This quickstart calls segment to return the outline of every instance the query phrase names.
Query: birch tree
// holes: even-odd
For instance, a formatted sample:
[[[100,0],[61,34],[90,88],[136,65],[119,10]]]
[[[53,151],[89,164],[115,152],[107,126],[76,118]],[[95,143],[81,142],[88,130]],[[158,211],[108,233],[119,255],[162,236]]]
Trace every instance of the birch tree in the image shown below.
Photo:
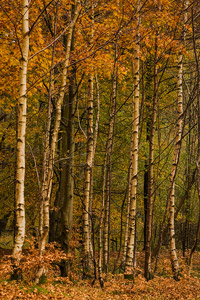
[[[168,200],[169,208],[169,230],[170,252],[170,256],[172,267],[173,275],[175,280],[178,280],[179,265],[177,255],[175,241],[174,217],[175,211],[175,182],[177,171],[180,154],[181,148],[181,144],[183,128],[183,55],[181,52],[178,57],[178,71],[177,90],[178,88],[177,97],[177,129],[175,143],[175,147],[173,157],[172,169],[171,169],[169,189],[169,196]],[[187,20],[187,14],[185,11],[184,16],[184,26]],[[183,33],[182,40],[184,43],[185,37],[185,28],[183,28]],[[188,2],[186,0],[183,6],[185,9],[188,5]]]
[[[136,44],[134,48],[133,67],[134,84],[133,87],[134,91],[133,95],[132,114],[132,135],[131,166],[130,173],[131,171],[131,188],[129,216],[128,235],[127,250],[126,254],[125,267],[125,276],[131,276],[133,269],[133,264],[135,243],[136,225],[136,199],[137,195],[138,175],[138,147],[139,125],[139,93],[140,95],[139,86],[139,73],[140,67],[139,63],[140,59],[140,37],[139,33],[140,19],[140,8],[141,4],[140,0],[138,2],[137,14],[138,20],[136,35]]]
[[[103,267],[107,273],[108,269],[109,261],[109,239],[110,205],[110,199],[111,177],[111,159],[113,144],[113,140],[115,120],[116,108],[117,86],[117,45],[115,45],[115,59],[113,73],[111,101],[111,109],[109,121],[109,125],[108,136],[106,144],[106,152],[104,157],[103,170],[102,196],[102,204],[100,217],[99,228],[99,246],[98,263],[98,267],[99,281],[102,288],[104,284],[102,275]],[[104,241],[104,250],[103,247],[103,239]],[[103,220],[104,222],[104,229],[103,226]]]
[[[117,70],[116,61],[115,64],[113,76],[112,99],[112,104],[110,117],[109,128],[108,138],[106,148],[106,159],[105,157],[106,163],[106,175],[105,196],[105,210],[104,231],[104,268],[107,274],[108,270],[109,263],[110,241],[110,215],[111,193],[111,159],[113,146],[114,132],[115,120],[116,108],[117,86]]]
[[[88,86],[89,94],[88,92],[87,113],[87,153],[85,171],[85,186],[84,190],[83,213],[83,256],[84,254],[83,261],[83,272],[85,277],[86,275],[91,268],[92,262],[91,241],[91,237],[89,228],[90,220],[90,210],[89,212],[90,204],[90,193],[91,185],[90,187],[91,181],[91,173],[93,162],[94,145],[93,130],[93,76],[92,78],[90,77],[88,81]]]
[[[19,260],[23,245],[25,236],[25,212],[24,191],[25,169],[25,144],[26,124],[27,102],[27,67],[28,63],[29,43],[29,0],[21,0],[22,8],[22,40],[20,64],[19,81],[20,85],[19,90],[19,96],[17,104],[17,146],[16,169],[16,173],[15,196],[15,211],[16,231],[14,239],[14,243],[13,254],[14,258]]]
[[[130,209],[131,191],[131,184],[132,166],[132,140],[131,142],[131,146],[130,161],[131,161],[129,170],[128,179],[128,187],[127,204],[127,208],[126,219],[125,228],[124,241],[123,254],[122,267],[125,264],[127,251],[128,236],[129,230],[129,221]]]
[[[148,177],[148,189],[147,210],[146,232],[145,257],[145,278],[148,280],[152,279],[151,262],[151,251],[152,229],[152,224],[153,202],[153,195],[154,173],[154,148],[155,128],[156,124],[157,104],[157,92],[158,88],[157,67],[157,58],[155,55],[154,66],[154,87],[153,106],[152,110],[151,129],[149,140],[149,164]],[[157,51],[157,41],[155,41],[155,47],[156,49],[155,54]]]
[[[70,80],[68,100],[66,104],[68,106],[64,109],[68,112],[65,112],[65,121],[67,125],[67,131],[63,137],[64,138],[62,147],[65,154],[67,150],[67,155],[65,165],[63,165],[62,174],[63,178],[60,192],[62,206],[61,213],[61,237],[62,249],[66,252],[64,253],[69,253],[69,247],[70,237],[72,226],[73,211],[74,195],[74,153],[75,149],[74,134],[74,114],[75,108],[76,96],[74,96],[75,88],[74,90],[75,80],[75,69],[70,76]],[[61,269],[62,273],[62,276],[67,276],[68,272],[68,266],[67,261],[64,261]]]

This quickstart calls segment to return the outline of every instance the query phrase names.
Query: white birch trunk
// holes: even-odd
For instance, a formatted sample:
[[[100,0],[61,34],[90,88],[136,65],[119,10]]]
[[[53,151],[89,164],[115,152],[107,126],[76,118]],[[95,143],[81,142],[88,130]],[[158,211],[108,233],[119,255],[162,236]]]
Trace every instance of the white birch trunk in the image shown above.
[[[83,210],[83,236],[84,256],[83,260],[84,264],[84,275],[87,275],[87,272],[91,269],[92,263],[93,252],[92,237],[92,217],[93,195],[93,177],[94,159],[96,147],[96,140],[93,139],[97,137],[97,133],[98,132],[94,133],[93,125],[94,117],[93,113],[94,99],[94,67],[93,65],[89,79],[89,84],[88,107],[88,112],[87,119],[88,117],[87,134],[87,153],[85,175],[85,182]],[[92,20],[91,36],[91,40],[90,44],[93,44],[94,40],[94,5],[93,0],[91,0]],[[95,256],[94,259],[95,261]]]
[[[89,83],[89,91],[87,109],[87,116],[88,120],[87,131],[87,153],[85,173],[85,187],[84,191],[83,214],[83,248],[84,254],[83,252],[84,258],[83,256],[84,270],[84,275],[86,275],[91,268],[92,263],[91,240],[91,236],[90,234],[91,232],[89,227],[90,223],[90,196],[91,172],[93,164],[93,154],[94,150],[93,146],[94,142],[93,137],[93,76],[90,76]]]
[[[110,206],[111,198],[110,200],[111,188],[111,160],[113,145],[114,130],[115,124],[116,105],[117,91],[117,61],[115,61],[113,76],[112,98],[112,105],[110,117],[109,128],[108,138],[106,148],[106,153],[105,157],[106,165],[106,182],[105,187],[106,191],[105,206],[105,214],[104,233],[104,267],[107,274],[108,270],[109,263],[110,241]],[[115,59],[117,59],[117,44],[116,47]]]
[[[158,88],[157,71],[156,59],[155,57],[154,66],[154,88],[153,107],[151,129],[149,148],[149,157],[148,186],[148,193],[147,212],[146,233],[145,257],[145,278],[148,280],[152,279],[151,260],[151,247],[152,235],[153,205],[153,195],[154,173],[154,141],[156,121],[157,111],[157,92]],[[156,46],[157,48],[157,43]]]
[[[23,37],[22,44],[22,56],[20,60],[20,71],[19,78],[20,84],[19,93],[19,97],[17,105],[17,112],[18,116],[17,125],[17,147],[16,170],[16,175],[15,198],[15,203],[16,225],[16,233],[14,241],[13,256],[18,257],[22,251],[22,247],[24,242],[25,234],[25,214],[24,191],[25,169],[25,145],[26,123],[27,97],[27,70],[29,47],[29,4],[28,0],[22,0],[22,33]]]
[[[96,86],[97,92],[96,90],[97,104],[97,111],[95,124],[94,129],[94,133],[93,152],[93,157],[91,173],[90,184],[90,202],[89,206],[90,206],[89,210],[91,213],[91,217],[89,218],[89,222],[90,238],[91,236],[90,243],[90,252],[93,253],[93,257],[95,254],[95,249],[93,249],[93,243],[92,234],[94,234],[93,230],[92,229],[93,224],[92,223],[92,215],[93,197],[94,197],[93,190],[93,184],[94,168],[94,164],[96,148],[97,144],[98,130],[99,126],[100,110],[100,104],[99,89],[98,76],[96,75]],[[93,81],[93,78],[92,79]]]
[[[129,227],[129,221],[130,209],[131,191],[131,185],[132,167],[132,151],[131,150],[131,152],[130,157],[131,162],[128,177],[128,193],[127,206],[126,223],[125,228],[124,243],[123,258],[122,265],[124,266],[126,258],[127,250],[128,239]],[[132,150],[132,142],[131,140],[131,149]]]
[[[178,69],[179,67],[178,74],[178,81],[177,83],[178,87],[177,108],[178,121],[177,122],[177,130],[176,141],[173,160],[172,168],[170,177],[170,181],[169,204],[169,227],[170,249],[170,256],[174,278],[177,279],[178,277],[178,273],[179,267],[177,255],[176,251],[175,238],[174,219],[174,215],[175,209],[174,211],[175,201],[175,180],[180,152],[181,146],[181,142],[183,123],[183,106],[182,99],[183,101],[182,86],[182,66],[183,68],[182,61],[183,57],[181,54],[179,57]]]
[[[140,54],[139,28],[140,22],[140,0],[138,2],[138,22],[136,36],[136,43],[134,51],[133,71],[134,81],[134,87],[133,85],[134,91],[133,97],[132,124],[132,151],[131,149],[132,157],[132,167],[130,171],[132,171],[131,178],[131,188],[130,203],[129,222],[128,237],[126,257],[125,264],[125,275],[131,275],[133,272],[133,263],[135,243],[136,213],[136,202],[138,179],[138,147],[139,125],[139,76],[140,64],[139,66]]]
[[[110,117],[110,122],[109,126],[108,139],[106,145],[106,151],[104,159],[103,170],[103,175],[102,198],[102,205],[99,226],[99,248],[98,263],[98,267],[99,281],[102,288],[104,284],[102,273],[103,266],[103,262],[105,267],[106,267],[106,262],[108,267],[108,265],[109,241],[108,243],[109,227],[109,203],[110,199],[105,197],[105,191],[107,187],[108,189],[107,182],[107,176],[109,176],[107,169],[108,169],[108,160],[109,162],[108,156],[110,157],[112,152],[113,136],[114,131],[115,115],[116,110],[117,82],[116,65],[114,67],[113,76],[112,99],[112,105]],[[105,216],[104,233],[104,254],[103,251],[103,245],[102,241],[103,229],[103,222]],[[115,63],[116,64],[116,60]]]
[[[177,129],[175,145],[173,160],[170,178],[169,195],[168,201],[169,205],[169,228],[170,250],[170,256],[172,267],[173,275],[175,280],[178,280],[179,265],[176,251],[175,238],[174,220],[175,208],[175,181],[180,153],[181,147],[181,143],[183,128],[183,56],[181,53],[178,58],[178,74],[177,87],[178,91],[177,98]],[[187,20],[187,12],[184,15],[184,26]],[[183,43],[185,39],[185,30],[183,27]],[[188,1],[184,2],[184,7],[188,7]]]

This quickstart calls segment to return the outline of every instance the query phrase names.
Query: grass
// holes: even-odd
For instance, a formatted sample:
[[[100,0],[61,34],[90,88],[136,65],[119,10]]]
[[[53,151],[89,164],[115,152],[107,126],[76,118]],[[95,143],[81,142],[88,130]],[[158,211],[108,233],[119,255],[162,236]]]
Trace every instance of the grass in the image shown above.
[[[19,289],[24,291],[25,293],[29,294],[33,293],[36,294],[49,295],[47,294],[54,296],[54,293],[49,291],[47,287],[45,287],[38,285],[34,285],[30,286],[19,286]]]

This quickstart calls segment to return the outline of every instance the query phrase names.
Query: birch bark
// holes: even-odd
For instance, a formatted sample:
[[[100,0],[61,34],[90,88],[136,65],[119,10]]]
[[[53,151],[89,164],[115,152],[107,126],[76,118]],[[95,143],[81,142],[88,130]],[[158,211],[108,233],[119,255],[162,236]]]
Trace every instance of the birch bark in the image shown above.
[[[154,67],[154,91],[153,104],[153,108],[151,126],[151,130],[149,144],[149,161],[148,182],[148,191],[147,212],[146,231],[146,235],[145,256],[145,278],[148,280],[152,279],[151,262],[151,251],[152,229],[152,224],[153,202],[153,197],[154,167],[154,144],[155,128],[156,124],[157,104],[157,92],[158,88],[157,73],[157,69],[156,60],[155,58]]]
[[[139,96],[140,92],[139,81],[139,74],[140,66],[139,62],[140,58],[140,38],[139,34],[140,18],[140,7],[141,5],[140,0],[138,2],[138,22],[136,34],[136,43],[134,51],[133,71],[134,79],[134,86],[133,102],[132,107],[133,105],[132,118],[132,148],[131,152],[132,156],[131,169],[132,172],[131,177],[131,186],[130,205],[128,233],[128,237],[126,257],[125,264],[125,276],[129,276],[133,273],[133,269],[134,251],[135,245],[136,223],[136,202],[138,179],[138,148],[139,126]]]
[[[178,58],[178,74],[177,87],[178,91],[177,96],[177,129],[173,159],[172,167],[171,171],[169,189],[169,196],[168,200],[169,206],[169,226],[170,252],[170,256],[173,274],[174,280],[178,280],[179,265],[176,251],[175,238],[174,220],[175,210],[175,181],[178,165],[180,155],[181,147],[181,143],[183,128],[183,54],[181,53]],[[187,12],[184,15],[184,26],[187,20]],[[182,39],[184,43],[185,37],[185,30],[183,27],[183,37]],[[184,1],[184,7],[188,7],[188,1]]]
[[[66,135],[65,138],[67,140],[63,145],[63,154],[67,152],[68,157],[66,159],[65,166],[63,166],[63,179],[61,189],[60,191],[61,195],[62,210],[61,211],[61,237],[62,249],[66,252],[64,253],[69,253],[69,247],[70,237],[72,226],[73,213],[74,193],[74,153],[75,149],[74,136],[74,116],[76,97],[74,96],[75,72],[73,70],[70,78],[69,93],[68,100],[66,104],[68,107],[68,112],[69,113],[65,114],[67,127],[67,132],[63,133]],[[63,261],[63,265],[61,269],[62,276],[68,276],[69,265],[67,261]]]
[[[22,44],[22,56],[20,59],[20,65],[19,82],[20,80],[19,96],[17,106],[17,146],[16,169],[16,174],[15,197],[15,208],[16,232],[14,240],[13,256],[19,259],[19,255],[21,254],[25,236],[25,214],[24,191],[25,169],[25,145],[26,123],[27,101],[27,70],[29,47],[29,0],[22,0],[22,33],[23,37]]]
[[[114,68],[113,78],[112,99],[112,104],[110,117],[109,128],[108,138],[106,148],[106,183],[105,187],[106,191],[105,206],[105,212],[104,233],[104,268],[107,274],[108,270],[109,263],[110,241],[110,212],[111,190],[111,160],[113,145],[114,130],[115,124],[116,103],[117,91],[117,75],[116,64]],[[116,54],[116,60],[117,58],[117,52]]]
[[[99,281],[102,288],[104,284],[102,274],[102,270],[104,266],[106,272],[108,270],[109,258],[109,226],[110,204],[110,182],[111,178],[108,179],[109,174],[108,170],[108,166],[111,161],[112,149],[115,119],[116,107],[117,85],[117,79],[116,60],[117,56],[115,50],[115,60],[113,74],[112,96],[111,97],[112,103],[109,126],[108,137],[106,144],[106,151],[104,159],[103,170],[103,175],[102,198],[102,205],[99,226],[99,248],[98,263],[98,267]],[[102,236],[104,234],[104,248],[103,250]],[[103,222],[105,219],[104,228],[104,233],[103,231]]]
[[[128,177],[128,194],[127,205],[126,222],[125,228],[124,241],[123,257],[122,266],[126,265],[125,264],[127,251],[128,238],[129,228],[129,221],[130,209],[131,191],[131,184],[132,166],[132,152],[133,151],[131,151],[130,156],[130,162],[131,160],[130,167]],[[132,149],[132,145],[131,146],[131,150],[133,150]],[[132,143],[132,141],[130,142]]]
[[[87,107],[87,118],[88,122],[87,127],[87,154],[85,170],[85,186],[84,191],[83,214],[83,256],[84,254],[83,261],[83,271],[85,277],[91,268],[92,264],[91,239],[91,235],[90,234],[91,232],[89,227],[90,223],[90,210],[89,212],[90,207],[90,203],[91,173],[93,162],[94,143],[93,130],[93,76],[91,77],[90,75],[90,78],[88,82],[89,87],[89,91]]]

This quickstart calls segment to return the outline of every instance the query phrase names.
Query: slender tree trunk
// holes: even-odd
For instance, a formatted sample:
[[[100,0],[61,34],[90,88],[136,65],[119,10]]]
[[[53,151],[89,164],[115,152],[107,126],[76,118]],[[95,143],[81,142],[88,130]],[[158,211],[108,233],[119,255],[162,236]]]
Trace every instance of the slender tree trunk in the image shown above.
[[[105,192],[106,174],[106,154],[104,158],[103,173],[103,179],[102,196],[102,204],[100,217],[99,226],[99,239],[98,241],[99,245],[98,262],[98,273],[100,285],[103,289],[104,284],[102,272],[103,266],[103,244],[102,239],[103,227],[103,223],[105,208]]]
[[[85,174],[85,185],[84,196],[83,219],[83,238],[84,254],[83,265],[84,269],[83,272],[85,276],[91,267],[92,263],[92,257],[93,259],[95,280],[96,278],[96,265],[94,244],[94,240],[93,213],[92,215],[93,207],[93,182],[94,160],[95,155],[97,140],[98,131],[99,115],[99,97],[97,100],[98,104],[97,105],[97,115],[95,127],[95,132],[93,126],[93,121],[94,115],[93,117],[94,95],[94,77],[95,69],[93,65],[89,78],[89,84],[88,115],[87,138],[87,158]],[[94,2],[95,1],[91,0],[92,19],[91,36],[91,40],[89,44],[94,44]],[[97,81],[97,87],[98,85],[98,79]]]
[[[125,266],[125,277],[129,277],[132,273],[133,269],[133,265],[135,245],[136,225],[136,197],[137,193],[138,175],[138,144],[139,122],[139,59],[140,55],[139,32],[139,28],[140,20],[139,15],[140,5],[140,1],[138,1],[138,26],[136,36],[137,41],[134,52],[133,72],[134,76],[134,94],[133,99],[132,130],[132,148],[131,152],[132,156],[131,169],[131,186],[130,205],[128,233],[128,238],[126,255]]]
[[[52,53],[51,66],[49,82],[48,104],[47,119],[47,120],[44,143],[43,162],[42,184],[41,195],[40,215],[39,218],[39,240],[40,240],[43,234],[43,220],[44,222],[43,215],[44,211],[43,210],[43,196],[46,190],[48,190],[47,181],[46,177],[48,172],[49,155],[50,147],[50,137],[51,129],[52,109],[53,109],[52,104],[54,89],[54,69],[53,69],[55,57],[55,49],[56,45],[54,43]],[[56,35],[56,26],[57,26],[56,22],[56,18],[55,17],[54,32],[54,39]]]
[[[62,200],[61,202],[63,205],[61,213],[61,237],[62,249],[66,252],[64,253],[69,253],[69,246],[73,215],[74,191],[74,153],[75,149],[74,136],[74,109],[76,100],[74,96],[74,87],[75,81],[74,79],[75,75],[75,71],[73,71],[71,77],[70,76],[69,94],[67,106],[68,106],[67,127],[67,143],[66,147],[63,152],[66,153],[66,149],[68,155],[65,166],[63,167],[64,177],[63,184],[64,186],[60,189],[62,190],[61,195]],[[63,261],[63,265],[61,269],[62,276],[67,276],[68,274],[69,264],[65,261]]]
[[[89,252],[90,252],[92,257],[93,257],[93,253],[92,238],[92,218],[93,200],[93,180],[94,162],[95,153],[96,147],[96,143],[94,146],[94,132],[93,134],[93,144],[92,159],[92,163],[90,173],[90,182],[89,199],[89,249],[90,247]],[[94,72],[94,68],[92,68],[92,73],[90,76],[90,93],[93,104],[94,107],[94,78],[93,74]],[[94,115],[93,116],[94,118]]]
[[[112,157],[108,156],[107,164],[107,171],[106,190],[106,198],[105,213],[104,232],[104,269],[107,274],[108,272],[109,265],[110,251],[110,218],[111,192],[111,158]]]
[[[91,75],[88,82],[89,86],[89,91],[87,109],[87,118],[88,122],[87,127],[87,154],[85,172],[85,186],[84,191],[83,214],[83,250],[84,254],[83,261],[83,275],[86,276],[91,269],[92,263],[91,240],[91,231],[89,227],[90,223],[90,201],[91,177],[91,173],[93,162],[93,154],[94,150],[93,146],[94,142],[93,131],[93,75],[91,78]]]
[[[130,155],[130,160],[131,162],[129,170],[128,179],[128,190],[127,205],[126,222],[125,227],[124,242],[123,257],[122,266],[126,265],[125,264],[126,257],[127,251],[128,238],[129,228],[129,221],[130,209],[131,191],[131,185],[132,167],[132,151],[131,152]],[[133,148],[131,144],[131,149],[132,150],[132,147]],[[132,141],[131,142],[132,144]]]
[[[140,92],[139,83],[139,73],[140,67],[139,63],[140,59],[140,38],[139,34],[140,18],[140,7],[141,5],[140,0],[138,2],[138,23],[136,35],[136,43],[134,51],[133,64],[133,72],[134,80],[133,89],[134,87],[132,110],[132,147],[131,152],[132,156],[131,161],[131,186],[130,205],[128,233],[128,237],[126,257],[125,264],[125,277],[128,278],[133,275],[134,267],[133,267],[135,247],[136,247],[135,243],[136,239],[135,237],[136,233],[136,199],[137,195],[138,175],[138,148],[139,126],[139,96]]]
[[[153,195],[154,173],[154,144],[155,128],[156,124],[157,104],[158,80],[157,73],[157,41],[155,38],[155,50],[154,73],[154,87],[153,106],[152,117],[151,126],[151,130],[149,144],[149,161],[148,182],[148,194],[147,211],[146,232],[145,258],[145,276],[146,280],[150,280],[153,277],[151,267],[151,252],[152,230],[152,224],[153,202]]]
[[[97,140],[99,127],[100,109],[100,103],[99,86],[98,77],[97,75],[95,76],[96,80],[96,95],[97,105],[96,120],[94,130],[94,134],[93,153],[93,159],[91,171],[90,193],[90,209],[89,207],[90,215],[89,221],[90,237],[91,237],[90,244],[90,252],[93,253],[93,261],[94,267],[95,281],[97,276],[96,273],[96,267],[95,248],[94,230],[93,211],[93,199],[94,195],[93,190],[94,168],[95,152],[96,152]]]
[[[25,169],[25,145],[26,123],[27,97],[27,70],[29,47],[29,0],[22,0],[22,33],[23,37],[21,51],[22,49],[22,56],[20,59],[20,66],[19,81],[20,85],[19,92],[19,96],[17,104],[17,146],[16,169],[15,197],[15,222],[16,220],[15,228],[16,228],[14,240],[13,256],[16,260],[20,261],[20,253],[21,255],[25,236],[25,214],[24,191]]]
[[[183,118],[182,120],[183,112],[183,105],[182,100],[183,102],[182,79],[182,71],[183,65],[182,63],[183,55],[179,56],[178,85],[178,97],[177,110],[178,114],[177,129],[176,142],[174,154],[173,162],[170,179],[169,197],[168,202],[169,200],[169,227],[170,249],[170,256],[174,278],[176,280],[178,280],[178,275],[179,267],[177,255],[176,251],[175,240],[174,220],[174,216],[175,210],[174,212],[175,200],[175,179],[177,171],[179,157],[180,157],[181,142],[183,123]]]
[[[174,220],[175,210],[175,181],[180,154],[181,148],[181,143],[183,128],[183,54],[181,53],[178,58],[178,76],[177,87],[178,91],[177,100],[177,118],[178,116],[177,125],[177,132],[176,137],[174,154],[172,168],[170,177],[169,196],[168,200],[169,204],[169,225],[170,253],[170,257],[172,266],[173,276],[175,280],[178,280],[179,265],[176,251],[175,238]],[[184,25],[187,20],[187,15],[185,12],[184,17]],[[185,29],[183,29],[183,43],[185,39]],[[187,1],[185,1],[184,6],[187,7]]]
[[[147,158],[145,158],[144,175],[144,245],[143,249],[145,250],[146,242],[146,234],[147,218],[147,210],[148,194],[148,163]]]
[[[108,265],[109,243],[109,220],[110,195],[107,194],[106,197],[108,196],[109,198],[105,198],[105,191],[107,187],[108,165],[108,160],[109,162],[108,155],[111,159],[114,130],[115,118],[116,108],[117,86],[117,82],[116,59],[116,52],[115,54],[115,63],[113,72],[113,76],[112,99],[112,105],[110,117],[109,128],[108,139],[106,145],[106,151],[104,159],[103,170],[103,175],[102,198],[102,205],[100,217],[99,228],[99,243],[98,266],[98,270],[100,286],[103,287],[104,283],[102,274],[103,264],[106,270],[108,269]],[[103,247],[102,238],[104,232],[104,252]],[[103,233],[103,222],[105,218],[104,231]],[[111,188],[107,189],[108,190]]]
[[[95,125],[93,137],[93,155],[91,171],[90,180],[90,187],[89,206],[89,210],[90,214],[89,221],[89,228],[90,234],[89,232],[90,240],[90,252],[93,253],[93,259],[94,265],[96,265],[95,256],[95,249],[93,249],[94,239],[92,238],[94,234],[93,229],[93,186],[94,166],[95,153],[96,149],[98,132],[99,120],[99,93],[98,78],[96,74],[95,78],[96,80],[97,94],[96,92],[97,98],[97,112]],[[95,43],[94,42],[94,27],[95,23],[94,16],[94,2],[95,1],[91,0],[92,20],[91,39],[91,44]],[[91,85],[91,91],[93,100],[94,102],[94,80],[95,68],[96,67],[92,66],[92,70],[90,75]],[[96,275],[96,271],[95,269],[95,273]]]
[[[96,82],[96,89],[97,105],[97,109],[96,120],[94,132],[94,155],[95,153],[97,144],[97,140],[99,128],[100,111],[100,99],[99,84],[98,75],[95,76]]]
[[[110,246],[110,213],[111,191],[111,161],[113,145],[114,130],[115,122],[116,107],[117,89],[117,65],[116,67],[117,59],[117,46],[116,44],[115,63],[113,75],[112,101],[111,113],[110,115],[109,130],[107,143],[106,148],[106,159],[105,157],[106,163],[106,191],[105,208],[105,212],[104,233],[104,267],[106,274],[108,271],[109,266]]]
[[[185,201],[184,199],[185,205],[184,210],[185,218],[185,222],[181,225],[183,225],[182,230],[182,254],[184,258],[185,256],[187,247],[188,233],[188,229],[190,209],[190,195],[191,175],[192,156],[191,149],[191,120],[192,122],[191,115],[191,108],[189,108],[189,116],[188,114],[189,122],[188,127],[189,131],[186,142],[187,160],[187,164],[185,169],[186,179],[186,183],[185,185],[186,187],[184,195]],[[176,221],[176,217],[177,211],[176,209],[175,215],[175,219]],[[181,202],[182,201],[180,201],[179,206]]]
[[[145,80],[146,78],[145,91],[146,111],[146,141],[148,146],[150,141],[151,125],[151,118],[149,114],[150,106],[151,101],[152,103],[153,93],[153,59],[151,55],[150,56],[146,62],[146,69]],[[144,174],[144,245],[143,249],[145,250],[146,240],[146,233],[147,217],[147,213],[148,193],[148,181],[149,167],[148,162],[149,164],[148,158],[148,154],[145,155]],[[148,153],[149,149],[148,150],[147,148],[145,153]]]

